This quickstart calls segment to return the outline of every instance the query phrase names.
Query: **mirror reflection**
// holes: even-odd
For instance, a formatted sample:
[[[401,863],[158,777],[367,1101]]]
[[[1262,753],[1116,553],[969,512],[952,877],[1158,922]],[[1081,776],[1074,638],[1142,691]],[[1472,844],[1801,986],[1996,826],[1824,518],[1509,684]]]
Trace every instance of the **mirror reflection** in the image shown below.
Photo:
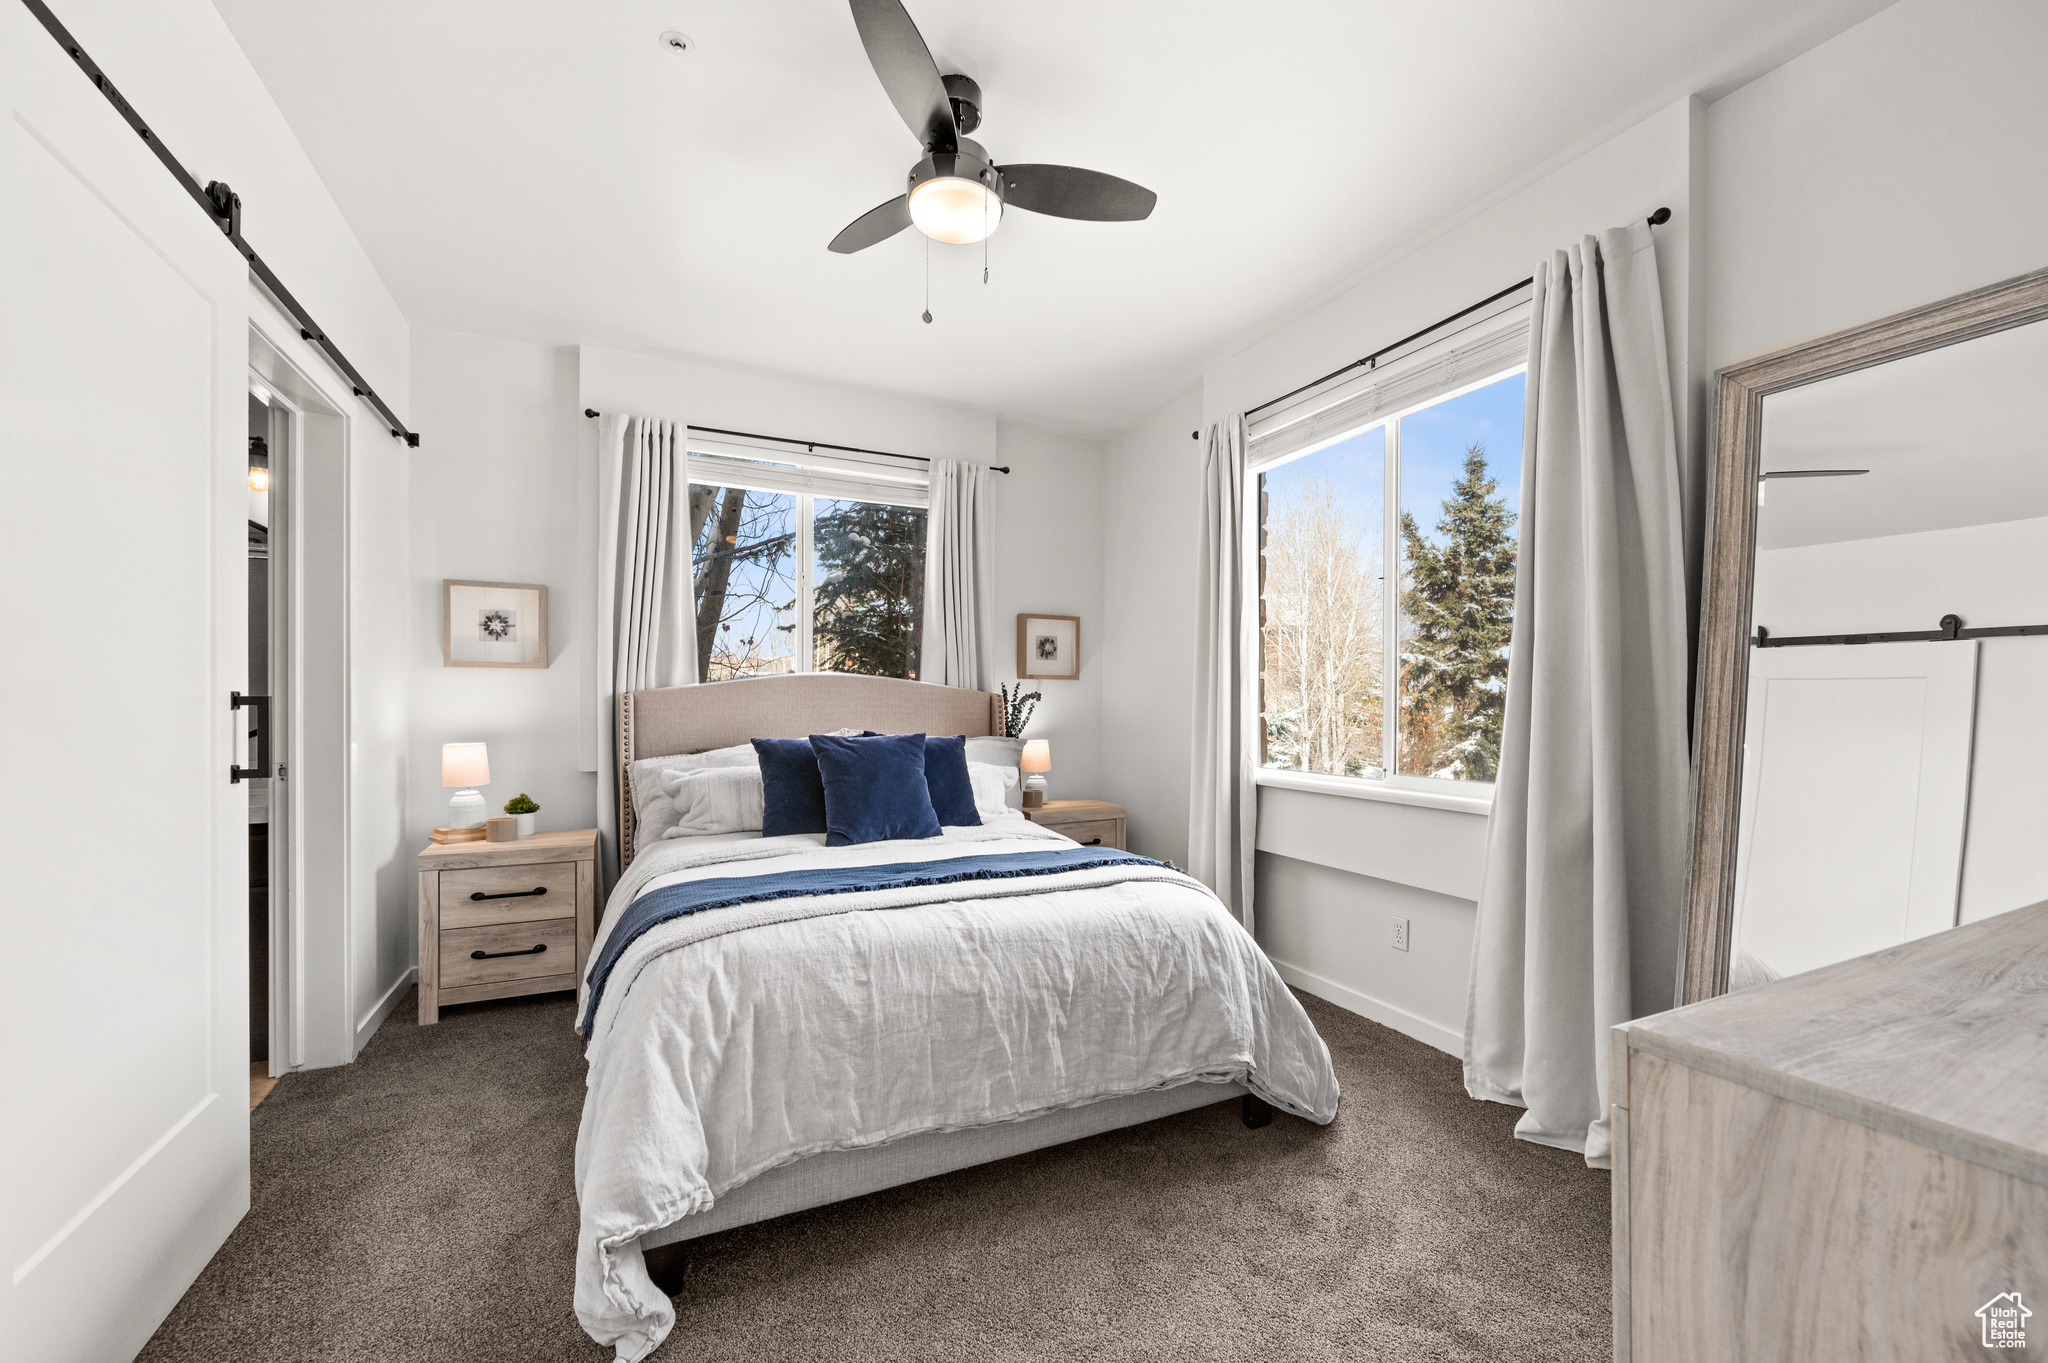
[[[1729,988],[1741,989],[2048,899],[2048,416],[2048,322],[2038,322],[1839,376],[1764,398],[1749,675]]]

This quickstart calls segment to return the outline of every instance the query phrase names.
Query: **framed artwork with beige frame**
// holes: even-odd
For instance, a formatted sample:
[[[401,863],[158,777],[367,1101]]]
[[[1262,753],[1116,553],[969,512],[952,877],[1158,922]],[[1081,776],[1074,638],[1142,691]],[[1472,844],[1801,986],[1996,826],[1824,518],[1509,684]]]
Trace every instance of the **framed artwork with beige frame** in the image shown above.
[[[451,580],[444,580],[444,667],[547,668],[549,660],[547,636],[547,589],[545,585]]]
[[[1075,616],[1034,614],[1019,614],[1018,619],[1018,647],[1017,676],[1021,679],[1045,679],[1068,680],[1078,679],[1080,664],[1079,634],[1081,621]]]

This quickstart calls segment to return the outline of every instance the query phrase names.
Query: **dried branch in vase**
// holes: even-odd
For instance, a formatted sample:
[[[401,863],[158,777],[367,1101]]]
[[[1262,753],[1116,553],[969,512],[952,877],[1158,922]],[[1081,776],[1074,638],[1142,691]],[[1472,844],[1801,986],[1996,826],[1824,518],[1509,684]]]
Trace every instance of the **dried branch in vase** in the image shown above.
[[[1021,681],[1013,695],[1006,683],[999,687],[1003,700],[1004,722],[1004,737],[1021,737],[1041,696],[1040,691],[1025,692]]]

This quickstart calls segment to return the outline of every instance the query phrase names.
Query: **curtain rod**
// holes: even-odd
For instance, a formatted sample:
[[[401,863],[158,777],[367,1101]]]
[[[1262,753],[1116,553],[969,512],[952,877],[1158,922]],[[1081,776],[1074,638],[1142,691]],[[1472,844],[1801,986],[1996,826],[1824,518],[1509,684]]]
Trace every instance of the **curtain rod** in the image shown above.
[[[844,452],[864,454],[929,463],[933,461],[929,457],[904,455],[890,452],[840,445],[829,442],[783,437],[692,425],[686,425],[686,430],[702,433],[800,446],[812,451],[820,448]],[[1008,475],[1012,471],[1008,466],[987,465],[988,469]],[[585,408],[583,414],[588,418],[597,418],[600,414],[596,408]]]
[[[299,325],[302,339],[317,345],[349,382],[355,395],[370,403],[388,424],[392,437],[403,439],[410,448],[419,446],[419,434],[411,432],[348,360],[241,235],[242,202],[226,183],[212,180],[203,190],[42,0],[22,0],[28,9],[79,67],[119,115],[143,140],[185,191],[204,210],[242,256],[264,287]]]
[[[1419,339],[1532,284],[1535,279],[1531,276],[1414,333],[1308,383],[1248,410],[1243,414],[1247,417],[1315,388],[1356,368],[1374,365],[1379,357]],[[1672,211],[1667,207],[1659,207],[1645,221],[1652,227],[1668,223]]]

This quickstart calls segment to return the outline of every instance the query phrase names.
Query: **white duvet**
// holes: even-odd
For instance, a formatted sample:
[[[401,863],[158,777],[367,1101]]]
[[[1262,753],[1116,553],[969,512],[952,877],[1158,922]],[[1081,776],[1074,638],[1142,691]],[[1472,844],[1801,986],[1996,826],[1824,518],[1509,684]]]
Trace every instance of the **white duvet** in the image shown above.
[[[1251,937],[1200,882],[1164,868],[1138,865],[1024,878],[781,900],[704,911],[653,927],[619,957],[596,1013],[575,1172],[581,1212],[575,1307],[586,1331],[625,1361],[645,1358],[673,1328],[673,1307],[646,1275],[640,1236],[712,1206],[717,1197],[769,1170],[816,1153],[875,1145],[910,1135],[1019,1120],[1059,1108],[1195,1081],[1242,1082],[1274,1105],[1318,1123],[1334,1118],[1339,1091],[1324,1043]],[[668,883],[814,867],[930,861],[1070,845],[1063,836],[1019,818],[923,840],[826,849],[819,836],[674,839],[642,851],[612,896],[591,959],[634,897]]]

